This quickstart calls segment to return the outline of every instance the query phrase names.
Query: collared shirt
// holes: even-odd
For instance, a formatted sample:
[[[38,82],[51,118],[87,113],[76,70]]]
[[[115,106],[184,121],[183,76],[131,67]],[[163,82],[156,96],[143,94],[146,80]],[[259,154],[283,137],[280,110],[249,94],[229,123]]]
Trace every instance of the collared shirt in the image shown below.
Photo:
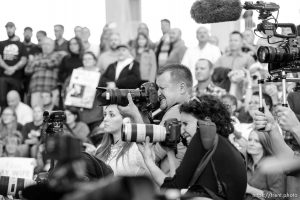
[[[214,95],[218,97],[222,97],[221,96],[226,94],[226,90],[217,86],[212,83],[211,83],[202,91],[199,90],[198,85],[194,86],[193,89],[193,96],[199,96],[207,94],[212,95]]]
[[[248,54],[243,52],[239,52],[238,54],[234,55],[230,52],[217,59],[219,60],[215,63],[216,68],[217,67],[224,67],[232,69],[248,69],[255,61],[253,57]]]
[[[285,194],[286,190],[285,185],[286,181],[286,177],[283,173],[269,174],[264,174],[260,172],[259,168],[260,162],[261,164],[264,159],[263,157],[257,164],[253,166],[252,164],[248,162],[247,165],[247,177],[248,181],[247,181],[250,186],[257,188],[264,191],[264,195],[265,199],[283,199],[281,198],[272,198],[273,194]],[[251,194],[247,194],[245,199],[248,200],[253,199]]]
[[[193,76],[193,82],[195,86],[197,83],[195,76],[195,66],[198,60],[201,59],[201,58],[210,60],[213,64],[214,63],[218,60],[221,55],[221,51],[220,50],[217,46],[207,43],[202,49],[197,45],[196,47],[192,47],[187,49],[183,57],[181,64],[185,65],[186,66],[190,69]]]

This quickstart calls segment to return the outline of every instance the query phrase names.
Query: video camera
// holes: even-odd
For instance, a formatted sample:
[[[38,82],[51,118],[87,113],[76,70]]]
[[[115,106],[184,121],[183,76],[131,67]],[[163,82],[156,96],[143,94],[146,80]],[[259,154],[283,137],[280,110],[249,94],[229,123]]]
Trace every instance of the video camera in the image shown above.
[[[151,143],[156,142],[162,142],[162,145],[167,146],[165,147],[175,148],[178,143],[180,142],[181,130],[181,126],[180,122],[176,118],[172,118],[165,121],[164,126],[159,125],[147,124],[143,124],[127,123],[123,124],[122,129],[122,139],[123,141],[132,142],[145,142],[147,136],[148,137],[149,137]]]
[[[262,63],[268,63],[268,70],[270,75],[283,76],[281,73],[282,71],[289,72],[300,72],[300,50],[299,41],[297,38],[297,30],[296,26],[292,23],[278,23],[277,20],[280,6],[272,2],[268,3],[262,1],[258,1],[255,3],[246,1],[243,8],[247,10],[256,10],[260,13],[258,18],[262,20],[262,22],[258,24],[254,32],[263,32],[267,36],[268,44],[273,44],[268,40],[272,37],[282,38],[282,40],[275,43],[280,43],[279,47],[263,46],[260,47],[257,52],[258,60]],[[291,33],[287,35],[280,34],[276,32],[277,28],[290,28]],[[272,14],[272,12],[277,12],[277,17],[275,18]],[[274,23],[270,22],[270,20],[274,20]]]
[[[142,112],[146,112],[145,111],[149,112],[154,110],[158,108],[159,107],[159,103],[158,92],[156,84],[151,82],[147,82],[143,84],[142,84],[140,88],[138,89],[109,89],[101,87],[97,87],[98,91],[98,95],[97,96],[100,103],[100,106],[103,106],[113,104],[124,106],[128,105],[128,103],[127,94],[130,93],[134,102]]]

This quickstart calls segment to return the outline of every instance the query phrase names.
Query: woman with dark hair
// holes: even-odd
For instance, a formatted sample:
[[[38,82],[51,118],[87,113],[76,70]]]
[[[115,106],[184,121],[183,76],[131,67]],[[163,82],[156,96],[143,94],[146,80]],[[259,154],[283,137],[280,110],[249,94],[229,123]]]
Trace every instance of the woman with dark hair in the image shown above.
[[[260,197],[271,199],[283,199],[283,197],[276,197],[276,194],[285,194],[285,189],[286,184],[285,180],[286,178],[283,173],[271,174],[264,174],[260,172],[259,167],[262,162],[268,157],[272,156],[273,154],[271,145],[270,136],[265,132],[256,131],[252,131],[249,136],[248,140],[247,151],[247,173],[248,183],[246,193],[245,200],[254,200]]]
[[[209,95],[204,95],[200,97],[194,97],[191,101],[180,106],[181,118],[181,134],[185,139],[188,146],[187,150],[181,163],[173,177],[167,177],[155,164],[151,156],[151,152],[148,137],[144,146],[139,145],[139,148],[143,155],[146,165],[157,184],[163,188],[189,189],[188,191],[195,196],[200,197],[217,200],[222,199],[239,200],[243,198],[246,190],[247,181],[246,174],[246,168],[244,160],[242,156],[234,146],[228,141],[228,136],[234,130],[229,113],[225,105],[216,97]],[[168,157],[172,156],[172,152],[168,151]]]
[[[147,173],[147,168],[144,163],[143,158],[137,147],[136,143],[127,142],[121,141],[121,135],[122,125],[124,118],[120,113],[116,105],[108,105],[104,110],[104,118],[103,122],[104,132],[103,138],[96,152],[96,157],[103,161],[110,166],[113,170],[115,175],[122,176],[120,175],[132,176],[143,175]]]
[[[139,62],[140,64],[140,74],[142,81],[147,82],[147,81],[154,82],[155,80],[157,67],[155,54],[153,50],[149,48],[149,39],[147,35],[143,33],[139,33],[137,36],[134,49],[133,49],[132,53],[135,58],[135,60]]]
[[[77,108],[73,107],[68,107],[65,109],[66,119],[66,124],[64,127],[64,133],[72,135],[82,140],[83,141],[87,141],[87,136],[89,135],[90,131],[87,125],[88,124],[86,124],[80,120],[79,112]]]
[[[75,69],[82,66],[83,65],[82,60],[84,49],[80,38],[74,37],[68,43],[68,49],[69,55],[65,56],[63,60],[59,69],[58,78],[59,78],[59,82],[64,83],[67,78],[72,74],[73,69]]]

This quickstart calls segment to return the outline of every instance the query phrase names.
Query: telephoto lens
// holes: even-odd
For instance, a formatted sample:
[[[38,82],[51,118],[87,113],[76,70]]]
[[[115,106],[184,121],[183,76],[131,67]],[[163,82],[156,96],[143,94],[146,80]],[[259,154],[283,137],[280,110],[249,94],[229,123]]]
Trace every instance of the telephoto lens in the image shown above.
[[[18,199],[20,198],[19,193],[21,191],[26,187],[32,185],[36,184],[36,182],[32,180],[28,179],[11,177],[7,176],[0,176],[0,193],[2,196],[6,196],[10,195]]]
[[[147,136],[150,138],[150,142],[161,142],[166,140],[166,136],[167,132],[165,127],[164,126],[148,124],[124,123],[122,129],[122,139],[123,141],[132,142],[145,142]]]

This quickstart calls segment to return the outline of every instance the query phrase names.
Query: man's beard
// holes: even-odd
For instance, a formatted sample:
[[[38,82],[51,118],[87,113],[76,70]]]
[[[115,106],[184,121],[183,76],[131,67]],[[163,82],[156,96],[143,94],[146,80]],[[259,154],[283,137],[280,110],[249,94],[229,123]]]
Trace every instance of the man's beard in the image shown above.
[[[31,38],[29,38],[25,37],[24,40],[26,43],[30,43],[31,42]]]
[[[15,34],[9,35],[11,34],[8,34],[8,38],[11,39],[15,37]]]

